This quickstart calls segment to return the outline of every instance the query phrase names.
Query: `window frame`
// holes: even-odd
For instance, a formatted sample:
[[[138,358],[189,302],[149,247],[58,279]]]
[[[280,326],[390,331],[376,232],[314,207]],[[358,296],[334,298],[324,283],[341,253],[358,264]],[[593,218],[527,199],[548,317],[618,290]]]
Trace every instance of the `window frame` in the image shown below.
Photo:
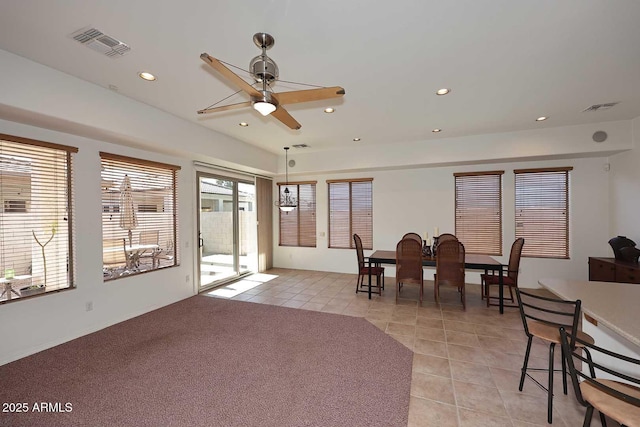
[[[284,247],[317,247],[317,189],[316,187],[317,181],[299,181],[297,182],[279,182],[275,184],[278,186],[278,197],[280,198],[283,193],[282,187],[289,188],[295,188],[295,196],[297,200],[297,206],[292,212],[284,212],[278,208],[279,214],[278,218],[279,228],[279,246]],[[301,217],[303,214],[300,205],[302,201],[300,195],[300,186],[310,186],[312,190],[313,200],[311,201],[312,209],[309,210],[313,219],[313,230],[309,230],[308,234],[303,233],[304,230],[301,230]],[[297,230],[296,235],[296,244],[283,243],[283,230],[287,227],[287,223],[283,224],[283,218],[287,218],[292,214],[296,215],[296,221],[295,226]],[[311,244],[300,244],[304,240],[308,240],[314,242]]]
[[[357,178],[353,179],[343,179],[327,180],[328,196],[328,248],[337,249],[355,249],[355,245],[353,239],[353,234],[359,234],[363,244],[363,249],[369,250],[373,250],[373,178]],[[349,190],[348,207],[348,230],[349,228],[348,239],[349,243],[346,247],[342,241],[340,246],[332,246],[332,205],[331,188],[332,184],[348,184]],[[368,213],[369,219],[365,225],[368,229],[364,233],[356,227],[354,227],[353,204],[354,200],[353,193],[353,185],[369,184],[369,193],[367,198],[370,202],[368,208]]]
[[[116,175],[127,174],[131,172],[137,172],[141,175],[148,174],[155,170],[157,184],[170,182],[170,186],[165,187],[166,194],[152,194],[142,201],[136,204],[134,199],[134,210],[136,216],[147,214],[168,216],[169,220],[165,218],[159,218],[160,224],[157,224],[158,218],[149,220],[153,227],[146,226],[133,229],[138,233],[158,230],[158,248],[149,251],[134,253],[134,256],[153,257],[152,267],[147,269],[132,269],[128,263],[132,256],[127,253],[127,264],[122,271],[114,269],[104,268],[105,242],[107,249],[113,251],[111,240],[123,238],[123,232],[114,237],[115,226],[111,225],[105,226],[105,219],[107,215],[111,217],[120,215],[120,208],[117,201],[112,200],[113,196],[117,191],[108,192],[102,187],[102,202],[100,208],[101,214],[103,257],[103,281],[105,282],[161,269],[180,266],[178,235],[179,224],[178,219],[177,176],[180,166],[126,156],[104,152],[99,152],[102,169],[101,177],[103,182],[113,180]],[[157,202],[161,196],[163,201],[162,209],[157,209],[153,212],[138,209],[140,206],[153,205],[158,206]],[[143,179],[130,177],[132,182]],[[111,195],[108,200],[104,198],[106,193]],[[129,237],[124,237],[127,246]],[[164,259],[168,262],[161,263],[159,259]],[[163,221],[172,225],[166,227]],[[152,185],[154,181],[144,181]],[[104,237],[106,229],[109,237]],[[158,191],[151,186],[151,191]],[[118,187],[121,181],[116,181]],[[115,260],[114,265],[119,261]]]
[[[75,278],[74,179],[74,156],[79,148],[5,134],[0,134],[0,154],[11,159],[22,157],[28,162],[30,171],[28,175],[29,187],[28,196],[24,195],[19,200],[24,203],[24,209],[16,209],[12,204],[14,195],[5,193],[4,189],[0,186],[2,225],[3,231],[1,254],[3,269],[0,273],[5,281],[2,286],[2,291],[6,291],[2,304],[76,288]],[[34,186],[34,176],[41,187],[46,189],[46,194],[37,195],[37,186]],[[25,235],[30,244],[17,238],[15,233]],[[29,261],[29,266],[26,270],[14,267]],[[7,223],[17,219],[19,226],[12,228]],[[15,258],[21,253],[19,248],[23,249],[23,254],[28,254],[28,258]],[[11,239],[5,239],[9,234],[7,228],[14,230]],[[64,177],[64,181],[59,181],[58,173]],[[8,165],[9,175],[15,174]],[[33,218],[23,218],[24,214]],[[10,148],[17,143],[18,147]],[[6,149],[3,143],[8,143]]]
[[[504,170],[500,171],[488,171],[474,172],[454,173],[454,210],[455,234],[464,245],[467,253],[478,254],[484,254],[494,256],[503,256],[503,208],[502,191]],[[497,247],[494,245],[486,245],[479,247],[478,241],[487,234],[483,231],[474,232],[472,228],[459,226],[460,218],[473,215],[469,212],[467,213],[459,211],[459,181],[461,185],[468,178],[475,181],[468,184],[474,187],[472,192],[476,194],[482,190],[483,197],[481,201],[486,201],[495,203],[497,201],[498,205],[497,212],[493,212],[482,216],[482,222],[497,229],[497,235],[490,240],[497,243]],[[480,182],[485,176],[492,179],[485,182]],[[493,187],[493,182],[498,177],[497,188]],[[497,215],[497,223],[491,217]],[[464,202],[471,202],[474,200],[464,200]],[[476,203],[480,200],[475,199]],[[490,194],[489,198],[486,194]]]
[[[522,237],[526,240],[521,257],[555,259],[570,259],[570,172],[574,167],[563,167],[519,169],[514,170],[514,189],[515,193],[514,200],[515,207],[514,218],[515,238]],[[561,197],[557,199],[551,199],[552,191],[537,191],[527,200],[531,203],[532,198],[547,204],[563,204],[563,208],[554,208],[563,211],[564,219],[560,225],[557,218],[551,228],[547,227],[537,232],[524,232],[524,225],[518,225],[524,221],[522,210],[523,206],[518,204],[524,195],[519,196],[519,192],[526,182],[519,185],[519,180],[530,179],[538,174],[545,174],[549,179],[548,185],[554,184],[551,178],[557,177],[555,185],[561,184],[563,188],[559,191],[554,191]],[[548,244],[551,232],[564,234],[557,245],[553,247]],[[544,227],[544,221],[538,213],[538,222],[531,221],[537,228]],[[557,246],[560,250],[552,250]]]

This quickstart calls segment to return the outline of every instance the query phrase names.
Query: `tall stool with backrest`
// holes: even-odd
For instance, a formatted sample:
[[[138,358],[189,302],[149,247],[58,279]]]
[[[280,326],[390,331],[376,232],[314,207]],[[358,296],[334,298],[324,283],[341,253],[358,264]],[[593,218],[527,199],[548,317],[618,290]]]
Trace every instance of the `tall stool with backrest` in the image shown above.
[[[554,355],[555,345],[561,343],[559,328],[563,327],[569,331],[574,331],[582,341],[593,343],[594,341],[592,337],[578,329],[581,315],[581,300],[569,301],[543,296],[515,288],[516,295],[525,333],[528,338],[527,346],[524,358],[519,387],[519,391],[523,390],[526,375],[547,392],[548,400],[548,423],[552,423],[553,395],[553,376],[555,371],[554,366]],[[548,368],[529,368],[528,364],[533,337],[539,338],[549,345],[549,363]],[[548,383],[547,388],[530,375],[527,371],[548,371]],[[567,394],[566,361],[563,353],[562,362],[562,368],[563,390],[565,395]]]
[[[517,238],[512,245],[510,253],[508,268],[506,273],[503,277],[503,285],[508,286],[510,294],[511,301],[514,302],[513,292],[512,289],[518,287],[518,277],[520,260],[522,251],[524,244],[524,238]],[[487,308],[491,305],[500,305],[497,303],[491,303],[490,299],[499,299],[499,297],[493,296],[490,295],[490,288],[492,285],[499,286],[499,275],[486,272],[481,275],[481,297],[482,299],[486,298]]]
[[[423,277],[422,254],[421,244],[416,240],[410,237],[400,240],[396,247],[396,304],[398,301],[398,297],[403,284],[417,284],[419,287],[419,302],[422,306],[423,296]]]
[[[464,308],[466,311],[465,280],[465,249],[463,244],[456,239],[454,240],[449,239],[438,243],[436,259],[436,272],[434,275],[434,300],[439,303],[439,288],[443,285],[451,285],[457,287]]]
[[[356,249],[358,264],[358,276],[356,286],[356,293],[361,291],[364,292],[363,287],[365,287],[364,280],[364,276],[369,277],[369,275],[376,275],[376,286],[371,288],[376,289],[378,294],[381,295],[384,288],[384,267],[378,266],[367,266],[366,263],[367,259],[364,255],[362,241],[358,234],[354,234],[353,236]],[[368,292],[368,285],[367,290]]]
[[[624,426],[640,426],[640,378],[628,373],[640,371],[640,360],[636,359],[602,348],[580,338],[570,334],[562,327],[560,333],[563,352],[566,356],[568,368],[578,402],[587,408],[583,424],[585,427],[590,425],[594,408],[599,411],[602,425],[606,427],[605,415]]]

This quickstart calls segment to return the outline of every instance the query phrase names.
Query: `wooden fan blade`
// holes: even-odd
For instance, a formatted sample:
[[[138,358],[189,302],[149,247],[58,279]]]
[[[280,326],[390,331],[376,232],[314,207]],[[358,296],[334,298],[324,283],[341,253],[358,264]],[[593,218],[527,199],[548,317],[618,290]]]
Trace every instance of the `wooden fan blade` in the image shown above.
[[[251,106],[251,101],[246,101],[248,102],[245,102],[233,104],[217,107],[208,108],[200,110],[197,111],[198,114],[204,114],[224,111],[236,109],[244,107]]]
[[[200,56],[202,60],[208,64],[234,84],[240,89],[252,96],[260,97],[262,94],[248,83],[236,74],[223,64],[217,59],[211,56],[206,53],[202,53]]]
[[[297,130],[301,128],[301,124],[296,121],[282,106],[278,106],[275,111],[270,114],[293,130]]]
[[[342,87],[337,86],[332,87],[313,89],[275,93],[271,94],[276,98],[279,103],[284,105],[289,104],[313,101],[321,100],[340,97],[345,94],[345,90]]]

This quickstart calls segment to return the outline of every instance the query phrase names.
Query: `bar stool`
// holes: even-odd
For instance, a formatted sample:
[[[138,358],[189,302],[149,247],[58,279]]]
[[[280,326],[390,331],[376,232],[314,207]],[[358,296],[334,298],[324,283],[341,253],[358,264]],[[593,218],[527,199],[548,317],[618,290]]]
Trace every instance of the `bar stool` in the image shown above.
[[[554,352],[556,344],[561,344],[560,327],[568,331],[574,331],[582,341],[593,343],[594,341],[592,337],[578,329],[581,313],[581,300],[569,301],[542,296],[515,288],[519,308],[525,332],[528,338],[527,346],[518,390],[523,391],[525,377],[529,377],[548,394],[548,423],[552,424],[553,392],[553,374],[559,370],[554,370]],[[533,337],[539,338],[549,345],[549,368],[529,368],[528,364]],[[548,371],[548,383],[547,388],[530,375],[527,371]],[[567,395],[566,362],[563,352],[562,359],[562,367],[563,391]]]
[[[629,372],[637,372],[640,367],[640,360],[599,347],[578,337],[569,335],[562,327],[560,330],[563,352],[566,356],[569,371],[577,400],[581,404],[587,408],[583,423],[584,427],[590,425],[594,409],[599,411],[602,425],[606,427],[605,414],[623,426],[639,425],[640,415],[640,378],[630,375]],[[584,356],[579,348],[590,350]],[[606,378],[596,377],[596,369],[599,375]],[[583,369],[578,369],[577,364]]]

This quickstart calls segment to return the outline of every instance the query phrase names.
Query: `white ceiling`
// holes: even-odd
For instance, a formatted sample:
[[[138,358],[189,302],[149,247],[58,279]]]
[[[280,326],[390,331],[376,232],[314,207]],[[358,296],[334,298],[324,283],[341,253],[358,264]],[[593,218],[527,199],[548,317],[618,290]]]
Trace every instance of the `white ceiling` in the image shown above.
[[[281,155],[283,146],[306,143],[314,150],[334,149],[355,144],[387,144],[617,120],[627,120],[640,116],[640,2],[636,0],[459,0],[455,1],[411,0],[376,2],[361,0],[253,0],[231,1],[120,0],[98,1],[74,0],[19,0],[0,3],[0,48],[104,87],[116,86],[119,93],[193,122]],[[342,99],[291,105],[286,108],[303,126],[295,132],[271,117],[264,118],[250,108],[202,116],[195,113],[237,91],[198,58],[203,52],[244,69],[260,51],[252,42],[253,33],[265,31],[277,40],[268,54],[279,64],[280,79],[322,86],[343,86],[347,93]],[[119,59],[109,59],[69,38],[69,34],[89,25],[129,45],[132,51]],[[581,112],[592,104],[619,102],[613,109],[597,112]],[[159,79],[151,84],[136,76],[142,70],[153,72]],[[277,83],[274,92],[304,87]],[[435,96],[435,90],[444,87],[453,89],[448,96]],[[249,100],[237,94],[226,103]],[[322,113],[327,105],[337,108],[334,114]],[[546,122],[535,122],[538,116],[550,116]],[[246,129],[237,125],[242,120],[251,124]],[[442,134],[431,133],[433,128],[443,128]]]

